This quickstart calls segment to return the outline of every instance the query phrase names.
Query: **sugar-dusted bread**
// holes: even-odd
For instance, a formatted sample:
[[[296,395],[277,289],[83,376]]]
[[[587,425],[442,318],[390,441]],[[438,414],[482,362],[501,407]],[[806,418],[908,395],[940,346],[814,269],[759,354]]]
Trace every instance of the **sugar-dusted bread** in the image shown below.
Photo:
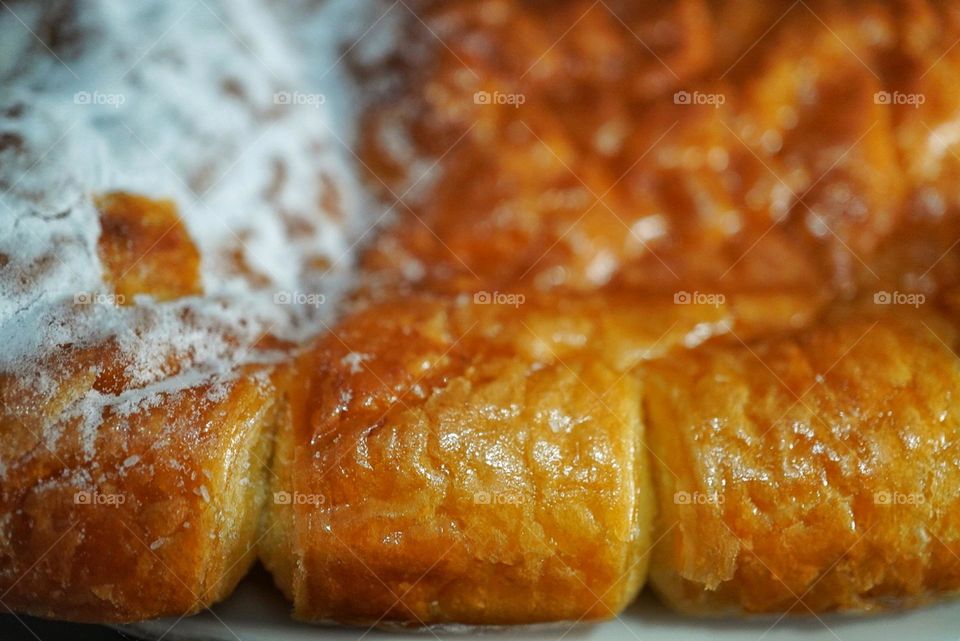
[[[0,256],[0,601],[13,611],[54,618],[96,622],[122,622],[191,614],[226,597],[255,559],[274,432],[289,416],[284,388],[295,352],[332,316],[350,264],[348,236],[357,219],[350,172],[323,123],[327,111],[282,100],[310,83],[289,40],[291,20],[260,2],[74,2],[54,0],[42,5],[12,1],[0,19]],[[314,54],[337,46],[333,37],[314,47]],[[346,88],[329,101],[347,99]]]
[[[277,424],[289,418],[284,392],[289,373],[283,344],[268,335],[255,343],[197,310],[138,307],[136,296],[175,301],[202,291],[196,248],[179,219],[174,204],[125,193],[109,193],[95,199],[101,225],[97,246],[110,290],[78,293],[59,311],[76,335],[90,322],[101,332],[38,354],[0,372],[0,592],[10,609],[39,616],[93,622],[126,622],[195,612],[227,596],[256,558],[256,539],[267,488],[272,441]]]
[[[137,309],[135,296],[172,301],[202,292],[197,250],[171,203],[125,193],[109,193],[95,199],[101,228],[97,249],[110,290],[79,293],[63,305],[63,317],[78,328],[89,322],[128,324],[116,334],[66,345],[0,373],[0,589],[9,608],[35,615],[83,621],[129,621],[195,612],[228,595],[256,558],[256,536],[267,487],[272,439],[277,423],[287,418],[283,393],[288,368],[266,349],[277,341],[248,345],[228,328],[175,311]],[[266,359],[261,365],[202,361],[200,340],[213,352],[235,350]]]
[[[5,436],[0,444],[2,535],[0,539],[0,589],[9,608],[32,615],[91,622],[126,622],[195,612],[227,596],[256,558],[256,535],[266,490],[272,432],[286,411],[270,368],[248,369],[229,379],[201,383],[167,393],[159,389],[152,398],[138,405],[136,389],[85,407],[87,414],[71,414],[70,408],[100,394],[98,372],[111,346],[72,351],[70,362],[60,366],[54,386],[39,386],[30,374],[0,376],[0,428]]]

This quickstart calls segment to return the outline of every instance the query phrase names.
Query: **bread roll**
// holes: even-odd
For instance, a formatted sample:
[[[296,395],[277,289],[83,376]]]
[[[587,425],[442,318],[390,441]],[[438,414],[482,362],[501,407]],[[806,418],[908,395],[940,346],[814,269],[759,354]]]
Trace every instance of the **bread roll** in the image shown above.
[[[482,292],[476,298],[418,295],[365,303],[338,323],[299,367],[300,396],[294,394],[295,426],[280,433],[274,460],[274,502],[269,505],[261,555],[302,619],[385,625],[446,623],[499,624],[609,618],[623,610],[645,580],[653,507],[639,381],[628,372],[638,363],[737,329],[746,337],[757,330],[754,306],[771,311],[766,323],[785,323],[805,308],[787,297],[744,297],[720,306],[675,305],[670,299],[607,295],[562,297]]]
[[[830,319],[794,337],[764,340],[754,345],[710,346],[655,363],[645,370],[648,439],[653,452],[657,501],[657,544],[651,567],[651,583],[669,605],[686,613],[757,612],[820,612],[830,610],[871,610],[907,605],[960,589],[960,427],[956,391],[960,381],[955,330],[934,315],[877,315],[862,309],[842,317]]]
[[[960,309],[955,137],[958,12],[926,2],[812,3],[651,2],[411,0],[399,21],[378,14],[357,42],[337,48],[328,25],[353,22],[347,3],[119,2],[50,2],[0,23],[11,64],[0,61],[0,156],[0,335],[0,601],[14,611],[83,621],[114,622],[193,613],[228,595],[258,552],[301,619],[369,625],[510,624],[603,619],[623,611],[648,578],[670,606],[688,613],[868,610],[913,603],[960,588],[955,328],[937,314]],[[352,179],[363,169],[395,218],[367,238],[369,202]],[[923,313],[850,302],[886,292],[930,298]],[[349,86],[330,83],[347,67],[372,90],[358,101]],[[357,152],[360,170],[342,161]]]
[[[0,592],[9,609],[33,615],[90,622],[126,622],[195,612],[227,596],[256,558],[256,533],[265,496],[272,432],[284,411],[270,369],[249,370],[231,379],[196,384],[184,390],[158,391],[153,397],[134,389],[115,397],[103,393],[97,371],[110,347],[76,351],[58,373],[59,381],[46,389],[28,374],[0,376],[0,468],[3,480],[0,486]],[[79,405],[84,413],[70,412]]]
[[[344,320],[317,348],[306,366],[312,379],[303,415],[279,438],[271,521],[278,525],[265,540],[263,557],[293,601],[298,618],[366,624],[422,624],[433,623],[502,624],[608,618],[630,603],[645,577],[651,513],[649,466],[644,448],[638,384],[592,358],[532,360],[489,335],[498,331],[492,323],[464,322],[470,315],[456,305],[421,299],[398,305],[375,305]]]

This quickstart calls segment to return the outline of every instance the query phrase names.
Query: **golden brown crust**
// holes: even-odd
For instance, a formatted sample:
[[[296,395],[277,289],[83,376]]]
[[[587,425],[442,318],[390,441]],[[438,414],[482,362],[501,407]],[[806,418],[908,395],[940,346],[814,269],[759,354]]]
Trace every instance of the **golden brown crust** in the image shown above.
[[[649,543],[656,537],[652,582],[670,605],[689,612],[874,609],[959,589],[957,505],[954,330],[933,312],[884,314],[848,303],[854,294],[907,285],[954,313],[959,306],[955,164],[942,140],[955,127],[953,39],[936,35],[940,22],[957,31],[957,13],[921,2],[767,3],[748,8],[721,2],[467,1],[412,3],[443,36],[432,59],[404,62],[406,93],[370,110],[362,155],[392,199],[423,178],[409,172],[423,163],[393,157],[399,127],[419,160],[434,158],[438,181],[410,198],[409,211],[362,256],[364,286],[349,313],[297,365],[293,385],[274,370],[246,371],[217,384],[203,381],[131,408],[125,396],[137,391],[112,343],[71,351],[57,386],[2,378],[0,593],[16,609],[49,616],[116,621],[192,612],[227,594],[248,566],[259,516],[261,556],[301,618],[359,623],[513,623],[608,618],[624,608],[646,579]],[[107,280],[128,304],[139,293],[164,301],[202,293],[197,250],[170,204],[117,192],[97,199],[103,231],[97,247]],[[886,104],[876,96],[887,90],[929,95],[928,110]],[[260,515],[271,433],[276,436],[271,500]],[[157,358],[158,380],[182,374],[182,354]],[[476,100],[474,91],[522,96],[522,105]],[[239,251],[227,257],[239,272],[266,285]],[[77,401],[112,397],[92,412],[74,412]],[[705,93],[720,104],[684,103],[682,92]]]
[[[606,618],[624,609],[645,579],[653,505],[641,416],[639,381],[627,373],[639,362],[735,329],[745,337],[769,327],[786,327],[811,304],[786,296],[743,296],[722,305],[675,305],[671,299],[612,293],[561,298],[532,293],[515,295],[514,302],[423,294],[366,304],[343,319],[302,363],[298,379],[308,380],[305,399],[294,402],[294,430],[280,432],[274,463],[274,496],[287,503],[269,506],[261,554],[301,618],[365,623],[458,623],[495,624]],[[771,313],[761,325],[755,308]]]
[[[201,384],[175,393],[161,394],[142,407],[124,408],[119,400],[94,417],[70,415],[70,405],[93,393],[91,366],[97,352],[81,352],[54,392],[45,395],[5,374],[0,382],[4,410],[0,422],[4,436],[0,457],[4,467],[0,532],[0,589],[9,608],[34,615],[93,622],[121,622],[194,612],[226,596],[255,559],[255,532],[264,495],[269,436],[276,420],[276,390],[269,371],[249,371],[233,380]]]
[[[869,610],[901,605],[960,589],[960,486],[955,472],[958,460],[956,387],[960,381],[960,368],[950,346],[956,345],[955,331],[934,315],[899,314],[875,315],[861,309],[790,338],[761,341],[751,346],[708,347],[653,364],[643,370],[647,386],[648,433],[655,460],[659,541],[650,570],[653,585],[673,608],[696,613],[746,610],[750,612]]]
[[[934,65],[956,38],[956,17],[953,11],[923,3],[815,3],[808,8],[773,2],[746,8],[727,2],[609,3],[570,0],[562,3],[494,2],[423,2],[423,18],[449,37],[450,47],[410,60],[402,70],[405,92],[370,111],[363,159],[390,200],[414,184],[418,187],[403,199],[419,220],[395,234],[383,234],[363,261],[370,271],[389,282],[412,280],[429,287],[468,290],[485,284],[506,289],[521,283],[589,290],[608,282],[653,290],[673,289],[802,288],[849,291],[862,272],[871,278],[870,255],[884,239],[909,237],[916,218],[941,213],[958,160],[935,146],[948,140],[954,104],[944,80],[957,55]],[[921,107],[883,103],[882,94],[906,93],[930,90]],[[523,98],[522,104],[477,100],[473,93]],[[439,159],[429,179],[410,158]],[[407,138],[413,151],[395,153],[398,130]],[[921,124],[926,119],[942,127],[933,139]],[[719,101],[716,105],[691,103],[693,94]],[[948,27],[948,37],[930,27],[939,21]],[[638,43],[635,34],[647,34],[649,49]],[[411,36],[423,26],[411,20]]]
[[[882,3],[817,4],[815,10],[777,2],[744,9],[723,3],[533,3],[505,0],[498,2],[415,3],[450,43],[428,57],[400,62],[406,92],[371,110],[363,142],[365,163],[391,201],[421,181],[415,160],[435,158],[433,183],[404,202],[408,214],[379,236],[365,256],[360,309],[335,326],[316,351],[306,415],[289,436],[290,457],[280,462],[281,487],[323,500],[323,505],[297,505],[282,521],[286,539],[271,543],[271,563],[301,617],[365,622],[525,622],[566,618],[583,605],[578,588],[524,573],[540,557],[524,531],[510,530],[516,559],[490,574],[479,542],[504,525],[465,510],[468,491],[488,450],[486,417],[474,410],[492,398],[519,408],[496,432],[523,453],[521,436],[544,437],[528,415],[554,387],[565,391],[554,402],[564,413],[577,407],[586,389],[564,386],[569,371],[586,386],[603,371],[638,380],[661,417],[645,427],[657,459],[661,513],[658,587],[675,606],[696,609],[702,602],[750,610],[790,608],[766,580],[748,577],[742,599],[735,591],[741,554],[717,523],[690,517],[679,535],[661,522],[677,510],[664,472],[679,456],[695,482],[705,474],[697,465],[738,460],[735,429],[721,424],[713,451],[702,452],[704,439],[681,419],[723,384],[670,373],[715,352],[751,355],[751,346],[792,346],[831,299],[849,300],[854,291],[898,287],[909,268],[948,282],[956,262],[947,242],[930,242],[953,222],[914,225],[914,186],[904,176],[901,153],[920,154],[912,120],[876,98],[898,80],[902,70],[879,68],[889,55],[917,56],[900,37],[931,38],[925,20]],[[876,583],[877,592],[821,561],[799,562],[809,542],[798,535],[779,552],[794,573],[836,570],[807,601],[812,609],[871,607],[893,594],[909,597],[913,586]],[[772,512],[773,529],[830,536],[843,522],[811,498],[812,522],[793,522],[795,513]],[[859,409],[841,381],[826,393],[838,414]],[[845,334],[852,320],[828,316],[813,332]],[[515,308],[471,305],[473,297],[526,298]],[[674,91],[699,92],[724,99],[718,104],[687,104]],[[522,461],[534,487],[550,486],[529,455]],[[770,403],[743,412],[758,422],[785,408]],[[701,545],[678,562],[674,557],[677,536]],[[868,391],[881,399],[892,383],[879,373]],[[831,492],[846,493],[842,469],[830,471]],[[583,575],[608,580],[608,566],[582,565]],[[561,448],[560,461],[588,472],[593,468]],[[535,531],[541,523],[518,508],[515,521]],[[521,104],[483,100],[483,92],[523,98]],[[564,535],[600,536],[571,520]],[[764,370],[756,363],[743,386],[752,391]],[[398,131],[410,145],[408,156],[396,157]],[[634,46],[637,32],[650,35],[654,49]],[[442,447],[469,438],[475,452]],[[919,339],[902,327],[890,331],[908,342]],[[879,432],[866,447],[884,444],[891,434]],[[276,563],[286,549],[299,563]],[[931,579],[932,593],[950,583]],[[825,432],[811,448],[831,443]],[[819,464],[799,454],[798,466]],[[704,296],[713,304],[685,305]]]
[[[112,286],[116,294],[122,297],[121,304],[132,304],[135,294],[147,294],[158,300],[169,300],[202,293],[199,270],[200,256],[177,213],[175,205],[169,201],[158,201],[123,192],[112,192],[95,198],[102,229],[98,244],[98,251],[104,267],[105,278]]]
[[[292,588],[297,616],[360,623],[512,623],[609,617],[631,601],[645,574],[650,507],[637,382],[592,359],[544,357],[543,361],[532,360],[510,344],[516,341],[535,342],[534,335],[497,337],[504,330],[488,319],[472,320],[472,302],[457,305],[422,297],[399,306],[375,306],[344,319],[335,333],[322,340],[311,360],[313,380],[305,416],[293,434],[294,459],[277,458],[276,478],[291,484],[275,491],[291,493],[294,528],[287,543],[297,561],[278,582]]]
[[[200,294],[199,255],[172,203],[116,191],[95,198],[102,228],[97,247],[106,282],[116,295],[104,299],[86,294],[63,303],[62,316],[66,324],[108,324],[42,353],[24,357],[18,366],[0,372],[0,596],[10,609],[40,616],[91,622],[124,622],[196,612],[227,596],[255,560],[261,513],[266,499],[273,434],[279,424],[290,421],[286,391],[291,371],[282,361],[288,345],[266,333],[257,337],[200,306],[179,305],[177,299]],[[153,298],[141,307],[134,298],[137,294]]]

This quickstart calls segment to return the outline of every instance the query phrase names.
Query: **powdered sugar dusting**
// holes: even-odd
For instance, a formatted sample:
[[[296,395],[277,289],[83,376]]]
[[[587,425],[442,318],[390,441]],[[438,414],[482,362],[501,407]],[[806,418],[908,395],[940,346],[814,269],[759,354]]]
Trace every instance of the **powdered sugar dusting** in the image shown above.
[[[0,16],[0,252],[0,372],[31,372],[67,347],[108,345],[118,352],[127,386],[120,392],[90,389],[64,415],[79,417],[85,447],[91,455],[105,407],[124,416],[151,406],[167,395],[212,380],[211,399],[222,398],[239,365],[277,357],[258,345],[264,335],[298,343],[328,324],[351,280],[353,245],[367,225],[365,201],[347,146],[354,140],[357,95],[339,60],[363,23],[359,16],[370,9],[348,0],[278,7],[260,0],[89,2],[12,3]],[[101,231],[93,196],[115,190],[175,201],[185,229],[200,252],[203,295],[163,302],[139,296],[134,305],[76,304],[77,295],[111,295],[96,247]],[[59,385],[58,372],[42,370],[29,383],[52,392]],[[42,44],[30,32],[58,35]],[[58,438],[52,426],[46,440]]]
[[[370,359],[372,355],[353,351],[346,354],[341,360],[341,364],[349,366],[351,374],[358,374],[363,371],[363,362]]]

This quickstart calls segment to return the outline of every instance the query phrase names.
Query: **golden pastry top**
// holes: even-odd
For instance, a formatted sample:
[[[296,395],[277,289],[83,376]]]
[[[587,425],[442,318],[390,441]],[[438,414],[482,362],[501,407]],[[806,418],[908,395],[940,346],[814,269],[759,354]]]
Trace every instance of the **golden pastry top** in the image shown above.
[[[960,57],[951,46],[960,30],[956,9],[934,3],[818,2],[806,7],[771,1],[746,7],[732,3],[682,2],[542,3],[498,0],[486,2],[422,2],[417,7],[444,43],[400,55],[405,88],[369,113],[364,159],[374,176],[369,183],[391,203],[398,195],[418,219],[382,236],[364,259],[369,271],[391,281],[456,291],[524,287],[581,291],[605,287],[663,291],[805,290],[848,299],[854,293],[893,290],[931,294],[955,283],[959,265],[947,248],[960,234],[953,178],[960,166],[952,141],[957,118],[953,83]],[[409,39],[422,32],[423,24],[410,20]]]

